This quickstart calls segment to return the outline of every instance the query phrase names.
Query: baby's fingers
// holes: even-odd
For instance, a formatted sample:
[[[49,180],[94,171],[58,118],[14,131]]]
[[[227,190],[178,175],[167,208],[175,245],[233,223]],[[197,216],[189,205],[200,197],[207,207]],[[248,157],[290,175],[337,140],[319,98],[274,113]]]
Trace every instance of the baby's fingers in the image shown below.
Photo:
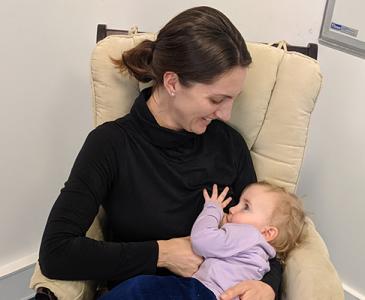
[[[217,199],[218,195],[218,188],[217,184],[213,184],[212,193],[212,194],[211,198],[216,199]]]
[[[203,192],[203,194],[205,201],[209,201],[210,199],[210,197],[206,189],[204,187]]]
[[[231,202],[232,198],[233,197],[228,197],[228,198],[224,200],[221,204],[222,209],[223,209]]]
[[[229,188],[227,187],[225,187],[221,194],[219,196],[217,200],[221,202],[222,202],[224,201],[229,190]]]

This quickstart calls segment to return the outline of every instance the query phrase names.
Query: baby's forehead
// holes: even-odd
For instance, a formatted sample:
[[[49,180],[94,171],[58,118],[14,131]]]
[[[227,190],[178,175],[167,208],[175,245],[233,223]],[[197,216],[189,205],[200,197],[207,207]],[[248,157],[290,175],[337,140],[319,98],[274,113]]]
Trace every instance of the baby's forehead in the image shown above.
[[[269,193],[270,191],[270,187],[258,183],[254,183],[246,187],[241,194],[241,196],[245,195],[246,196],[250,195],[254,196],[262,193]]]
[[[270,186],[266,186],[261,184],[252,184],[246,188],[242,193],[240,197],[240,201],[249,201],[254,203],[257,202],[268,203],[268,202],[276,206],[280,204],[281,196],[282,196],[280,191],[272,189]]]

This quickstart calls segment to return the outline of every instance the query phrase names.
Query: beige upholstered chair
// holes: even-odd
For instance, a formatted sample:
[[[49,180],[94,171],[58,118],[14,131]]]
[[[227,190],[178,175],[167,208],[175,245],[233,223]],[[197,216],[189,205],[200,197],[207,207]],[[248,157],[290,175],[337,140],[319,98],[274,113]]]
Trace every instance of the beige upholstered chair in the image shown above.
[[[284,51],[264,44],[247,43],[254,61],[249,68],[248,77],[244,91],[235,102],[230,123],[243,135],[250,149],[259,180],[265,179],[285,187],[291,191],[295,191],[302,162],[307,136],[309,120],[321,86],[322,79],[318,64],[315,60],[301,54]],[[133,78],[119,73],[110,61],[110,57],[118,59],[123,51],[132,47],[144,39],[155,39],[154,34],[131,34],[127,35],[112,35],[99,42],[92,55],[91,67],[95,117],[95,126],[128,113],[133,101],[143,86]],[[327,249],[309,218],[305,230],[305,240],[298,248],[292,251],[287,259],[284,272],[283,299],[292,300],[339,300],[344,299],[343,291],[335,269],[331,263]],[[61,300],[80,299],[92,299],[96,285],[91,282],[77,282],[50,280],[42,275],[37,264],[31,283],[31,288],[47,287]],[[91,238],[102,239],[100,220],[96,219],[88,234]]]

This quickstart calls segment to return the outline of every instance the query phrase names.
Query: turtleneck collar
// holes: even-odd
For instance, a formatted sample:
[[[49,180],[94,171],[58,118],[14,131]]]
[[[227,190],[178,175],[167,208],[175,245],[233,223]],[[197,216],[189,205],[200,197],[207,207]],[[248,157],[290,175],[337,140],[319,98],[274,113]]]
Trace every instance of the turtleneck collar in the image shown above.
[[[152,144],[166,148],[174,148],[178,146],[187,145],[191,145],[198,136],[199,135],[182,130],[178,131],[166,128],[159,125],[151,112],[148,107],[146,102],[150,97],[152,93],[152,88],[145,88],[136,99],[131,109],[131,115],[135,118],[142,130],[142,133],[149,139]]]

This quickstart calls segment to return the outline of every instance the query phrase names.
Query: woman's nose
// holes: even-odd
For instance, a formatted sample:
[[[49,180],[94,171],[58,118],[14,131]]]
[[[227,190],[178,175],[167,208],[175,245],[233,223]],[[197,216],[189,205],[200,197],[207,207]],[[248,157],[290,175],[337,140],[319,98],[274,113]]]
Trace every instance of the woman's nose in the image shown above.
[[[230,119],[233,105],[233,100],[231,99],[226,99],[217,110],[215,114],[216,114],[217,118],[220,119],[225,122],[229,120]]]

